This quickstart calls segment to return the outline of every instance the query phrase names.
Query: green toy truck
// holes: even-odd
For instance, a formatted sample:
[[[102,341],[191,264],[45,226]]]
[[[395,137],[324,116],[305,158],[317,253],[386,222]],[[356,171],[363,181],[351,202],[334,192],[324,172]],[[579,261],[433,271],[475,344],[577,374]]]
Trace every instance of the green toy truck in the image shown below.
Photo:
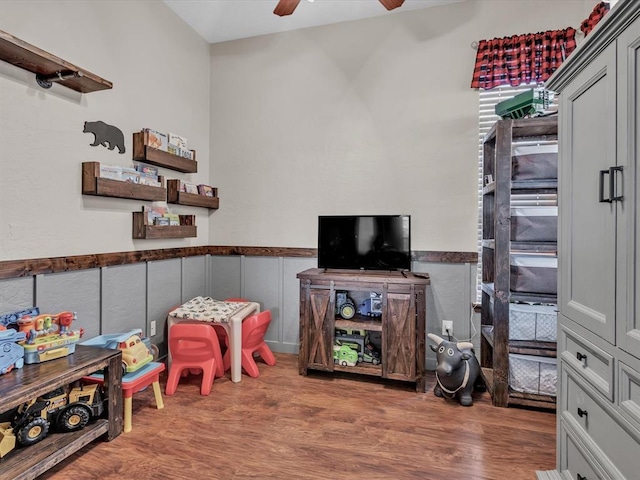
[[[356,366],[358,359],[358,352],[347,345],[343,344],[341,345],[333,345],[333,357],[334,363],[343,366]]]

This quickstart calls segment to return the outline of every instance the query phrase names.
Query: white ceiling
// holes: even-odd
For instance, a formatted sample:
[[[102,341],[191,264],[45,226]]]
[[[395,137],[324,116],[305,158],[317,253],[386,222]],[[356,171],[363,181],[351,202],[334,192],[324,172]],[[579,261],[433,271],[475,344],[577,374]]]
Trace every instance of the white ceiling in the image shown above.
[[[170,8],[198,33],[210,43],[214,43],[316,26],[356,20],[382,15],[388,15],[450,3],[460,2],[464,0],[406,0],[402,6],[391,11],[387,11],[378,0],[302,0],[292,15],[280,17],[272,13],[279,0],[163,0]]]

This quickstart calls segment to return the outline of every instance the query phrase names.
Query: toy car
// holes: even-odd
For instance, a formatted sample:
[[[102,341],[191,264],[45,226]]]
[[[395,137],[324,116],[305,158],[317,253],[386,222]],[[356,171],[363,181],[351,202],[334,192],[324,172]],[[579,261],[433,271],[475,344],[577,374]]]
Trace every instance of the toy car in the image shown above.
[[[342,366],[356,366],[358,359],[358,352],[346,345],[333,345],[333,355],[334,363],[338,364]]]
[[[8,329],[4,330],[0,329],[0,374],[4,374],[9,372],[14,368],[22,368],[24,364],[24,347],[15,342],[17,342],[25,340],[26,336],[24,332],[17,332],[12,329]]]
[[[374,345],[370,343],[366,343],[364,347],[363,354],[363,362],[372,363],[373,365],[377,365],[381,363],[381,354]]]
[[[346,292],[340,291],[336,293],[336,313],[340,315],[343,319],[351,319],[356,313],[356,308],[355,304],[352,299],[348,296]]]
[[[381,300],[377,298],[368,298],[363,301],[358,307],[357,314],[365,315],[371,317],[380,317],[382,314],[382,309]]]
[[[113,334],[101,335],[82,343],[82,345],[94,346],[112,349],[118,349],[122,351],[123,374],[130,373],[136,371],[140,368],[153,360],[153,355],[150,350],[142,339],[142,329],[134,329],[128,332]]]

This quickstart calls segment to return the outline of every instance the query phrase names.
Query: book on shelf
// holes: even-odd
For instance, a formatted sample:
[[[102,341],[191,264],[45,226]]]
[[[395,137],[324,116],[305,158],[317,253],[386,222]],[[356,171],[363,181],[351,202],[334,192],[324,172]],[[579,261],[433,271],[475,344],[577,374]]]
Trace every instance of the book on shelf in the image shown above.
[[[100,164],[100,177],[108,179],[122,181],[122,167],[118,166],[113,166]]]
[[[187,149],[187,140],[185,137],[169,132],[168,135],[168,144],[176,147],[180,149]]]
[[[170,226],[170,219],[167,217],[155,217],[154,220],[153,224],[157,226]]]
[[[173,155],[180,156],[180,157],[190,159],[188,160],[193,160],[193,152],[190,150],[181,148],[175,145],[169,144],[168,143],[167,152]]]
[[[122,167],[122,176],[121,180],[123,181],[137,184],[140,183],[140,172],[136,171],[134,168],[126,167]]]
[[[144,128],[143,131],[147,133],[148,141],[147,146],[158,150],[167,151],[168,147],[168,138],[167,134],[159,132],[155,130],[148,128]]]
[[[157,177],[159,173],[158,167],[141,162],[134,162],[134,164],[135,170],[139,172],[149,176],[153,176]]]
[[[182,225],[195,225],[195,215],[179,215],[179,224]]]
[[[141,184],[150,186],[161,187],[162,185],[161,183],[156,175],[148,175],[141,172],[139,172],[139,183]]]
[[[185,182],[181,182],[181,185],[184,185],[184,192],[192,194],[199,194],[198,186],[195,184]]]
[[[157,202],[159,203],[154,202],[153,206],[143,206],[143,212],[145,212],[147,216],[147,223],[151,225],[156,224],[155,220],[158,218],[164,217],[168,212],[166,205],[162,205],[163,202]]]
[[[169,225],[172,226],[178,226],[181,224],[180,223],[179,215],[177,214],[166,213],[163,218],[165,218],[169,220]]]
[[[188,149],[180,148],[179,151],[179,156],[191,160],[193,160],[193,151],[192,151]]]
[[[209,197],[214,197],[215,193],[213,187],[212,187],[208,185],[200,184],[198,187],[199,194],[202,195]]]

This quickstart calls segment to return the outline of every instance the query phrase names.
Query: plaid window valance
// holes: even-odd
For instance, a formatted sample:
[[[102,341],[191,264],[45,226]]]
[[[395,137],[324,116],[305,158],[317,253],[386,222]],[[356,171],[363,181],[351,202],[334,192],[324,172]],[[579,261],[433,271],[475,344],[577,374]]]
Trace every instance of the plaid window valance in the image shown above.
[[[586,20],[583,21],[580,27],[581,30],[586,36],[605,15],[610,9],[610,4],[605,2],[601,2],[595,6],[594,9]]]
[[[518,86],[522,84],[538,83],[546,81],[576,47],[575,37],[576,29],[569,27],[564,30],[549,31],[532,34],[516,35],[509,37],[481,40],[478,45],[476,60],[471,87],[476,88],[490,89],[500,85]]]

